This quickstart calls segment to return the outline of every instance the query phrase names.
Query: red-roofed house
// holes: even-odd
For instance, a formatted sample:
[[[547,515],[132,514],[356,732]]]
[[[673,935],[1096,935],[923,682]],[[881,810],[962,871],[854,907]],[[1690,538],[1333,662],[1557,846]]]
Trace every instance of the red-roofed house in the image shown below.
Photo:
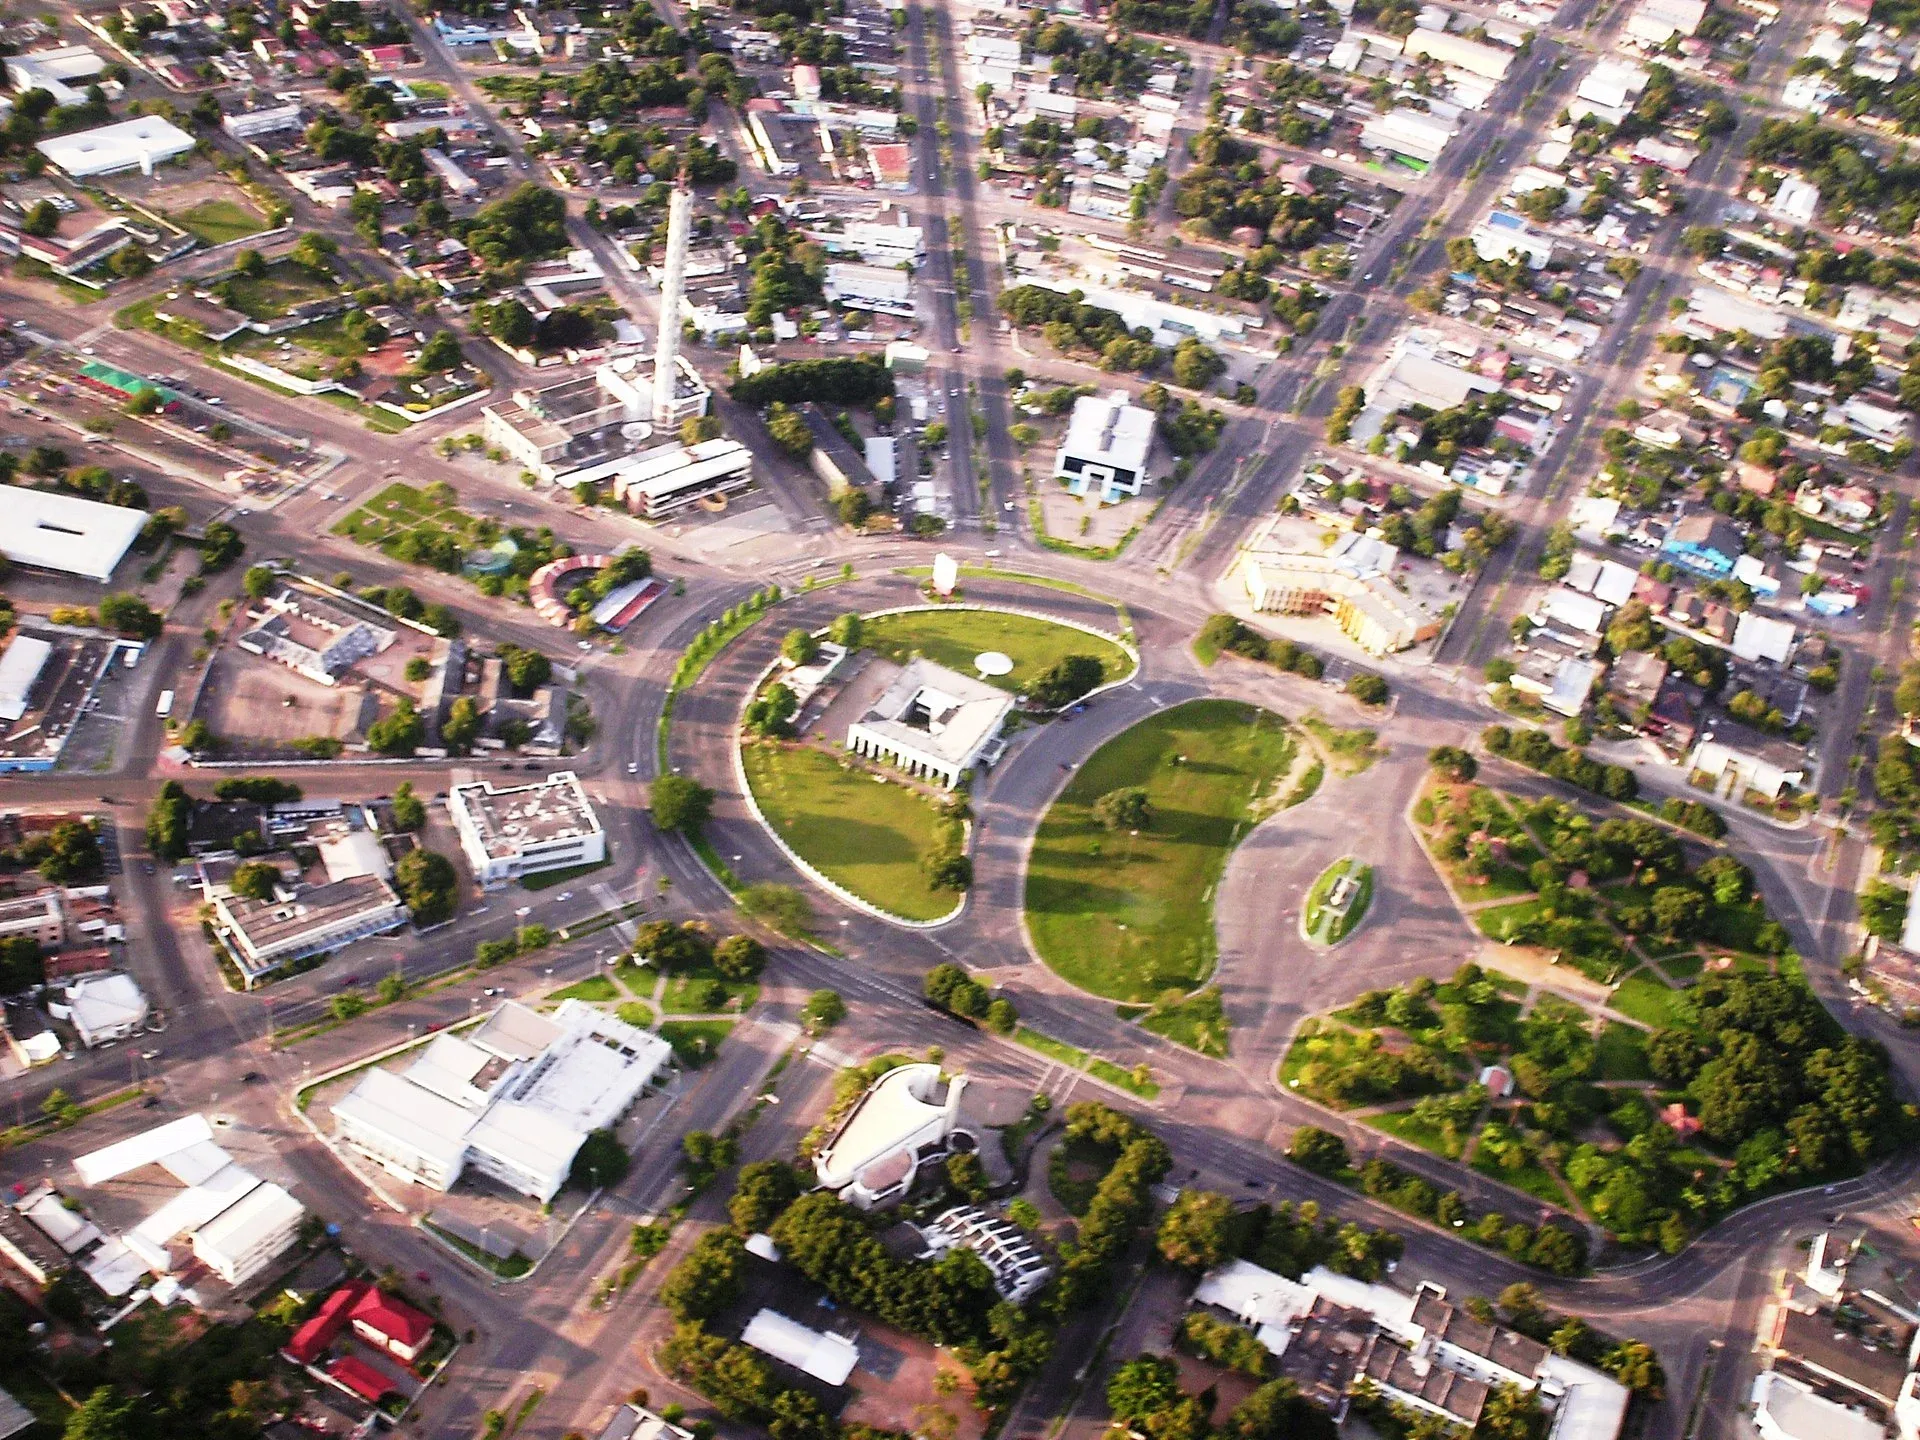
[[[352,1309],[372,1287],[364,1281],[354,1281],[343,1285],[327,1296],[316,1313],[298,1328],[281,1353],[301,1366],[309,1365],[330,1346],[347,1324]]]
[[[417,1309],[373,1287],[352,1308],[351,1320],[355,1334],[410,1365],[424,1350],[432,1335],[434,1320]]]
[[[867,152],[875,183],[882,186],[904,188],[911,184],[911,147],[903,143],[868,145]]]
[[[389,1378],[367,1363],[351,1356],[336,1358],[326,1368],[327,1374],[350,1391],[376,1405],[386,1395],[395,1391],[397,1387]]]

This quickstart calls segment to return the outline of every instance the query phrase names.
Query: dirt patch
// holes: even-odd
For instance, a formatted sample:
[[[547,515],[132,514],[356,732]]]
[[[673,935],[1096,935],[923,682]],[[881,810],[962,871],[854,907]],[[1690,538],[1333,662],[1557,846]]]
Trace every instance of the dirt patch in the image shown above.
[[[286,667],[229,649],[216,656],[203,693],[199,714],[218,737],[268,749],[308,736],[349,737],[358,729],[364,695],[361,685],[322,686]]]
[[[1113,547],[1150,519],[1158,501],[1153,491],[1111,505],[1101,504],[1095,498],[1074,496],[1051,477],[1037,482],[1046,534],[1075,545],[1098,549]]]
[[[972,1405],[973,1382],[955,1360],[942,1363],[941,1353],[924,1341],[879,1326],[863,1317],[857,1344],[862,1358],[849,1383],[856,1394],[840,1416],[843,1423],[859,1422],[880,1428],[952,1440],[981,1440],[986,1418]],[[958,1386],[944,1398],[935,1389],[936,1378],[944,1369]],[[934,1411],[944,1411],[951,1420],[942,1420]]]

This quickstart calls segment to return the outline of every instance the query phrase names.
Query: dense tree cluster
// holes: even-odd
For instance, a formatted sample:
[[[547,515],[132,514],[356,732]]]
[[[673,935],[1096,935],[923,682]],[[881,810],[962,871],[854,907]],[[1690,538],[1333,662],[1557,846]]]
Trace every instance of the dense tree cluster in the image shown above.
[[[1082,1140],[1114,1151],[1117,1157],[1096,1188],[1091,1202],[1080,1222],[1076,1239],[1063,1248],[1059,1275],[1055,1283],[1055,1302],[1061,1313],[1093,1304],[1104,1293],[1112,1268],[1152,1211],[1151,1189],[1170,1169],[1171,1157],[1163,1141],[1130,1118],[1097,1102],[1082,1102],[1067,1110],[1067,1141]]]
[[[731,396],[742,404],[761,406],[777,402],[796,404],[809,400],[832,405],[870,405],[893,394],[893,379],[880,355],[871,354],[854,357],[832,357],[767,365],[754,374],[733,381]]]
[[[1242,226],[1259,231],[1263,242],[1286,252],[1310,251],[1330,234],[1339,205],[1332,194],[1301,195],[1275,172],[1261,168],[1259,148],[1233,137],[1217,124],[1194,137],[1188,144],[1196,163],[1181,175],[1172,201],[1177,214],[1205,225],[1207,233],[1223,238]]]
[[[1230,652],[1311,679],[1319,679],[1324,672],[1324,663],[1318,655],[1287,639],[1267,639],[1231,615],[1222,613],[1211,616],[1196,637],[1196,643],[1205,650]]]
[[[1085,303],[1083,292],[1062,293],[1032,285],[1019,285],[1001,293],[1001,310],[1019,327],[1040,330],[1050,345],[1065,354],[1090,354],[1106,370],[1149,371],[1158,365],[1162,354],[1145,330],[1130,331],[1116,312]]]

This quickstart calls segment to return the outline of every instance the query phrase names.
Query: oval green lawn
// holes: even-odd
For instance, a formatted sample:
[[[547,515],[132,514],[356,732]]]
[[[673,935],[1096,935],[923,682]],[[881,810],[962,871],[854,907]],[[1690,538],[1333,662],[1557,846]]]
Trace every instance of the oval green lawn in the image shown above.
[[[975,657],[986,651],[1000,651],[1014,661],[1012,671],[1003,677],[979,677],[1000,688],[1019,694],[1056,662],[1070,655],[1089,655],[1101,661],[1104,684],[1127,677],[1135,669],[1133,658],[1116,643],[1068,626],[1009,612],[955,608],[880,615],[864,620],[862,645],[902,665],[916,653],[937,664],[969,676],[976,676]]]
[[[781,839],[818,871],[863,900],[902,918],[917,921],[942,918],[954,910],[962,897],[950,891],[936,891],[929,886],[919,864],[921,856],[958,823],[940,814],[928,799],[901,782],[878,783],[867,770],[843,765],[832,756],[812,747],[761,742],[742,747],[743,766],[756,803]]]
[[[1213,971],[1217,951],[1213,917],[1214,891],[1255,804],[1290,766],[1295,745],[1282,717],[1232,700],[1197,700],[1164,711],[1107,742],[1085,763],[1042,820],[1029,860],[1024,903],[1031,939],[1044,961],[1065,980],[1099,995],[1130,1002],[1151,1001],[1167,988],[1192,989]],[[1106,831],[1093,816],[1093,804],[1106,792],[1128,786],[1146,787],[1154,821],[1137,836]]]

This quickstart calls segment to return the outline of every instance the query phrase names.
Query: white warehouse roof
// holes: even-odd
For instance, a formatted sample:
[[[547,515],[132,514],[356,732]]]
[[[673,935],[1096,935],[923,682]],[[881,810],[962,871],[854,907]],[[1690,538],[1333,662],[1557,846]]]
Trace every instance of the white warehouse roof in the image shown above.
[[[0,530],[0,554],[19,565],[71,574],[105,583],[146,524],[146,512],[56,493],[8,485],[0,488],[0,503],[13,518]]]
[[[212,1139],[212,1129],[204,1116],[197,1113],[146,1131],[96,1151],[76,1157],[74,1164],[83,1185],[96,1186]]]
[[[50,642],[35,636],[20,634],[15,637],[0,656],[0,720],[17,721],[25,714],[31,690],[52,651]]]
[[[858,1350],[852,1342],[838,1335],[817,1332],[770,1309],[762,1308],[750,1321],[741,1338],[745,1344],[784,1362],[805,1374],[834,1386],[844,1385],[858,1361]]]
[[[155,165],[188,153],[195,147],[193,137],[160,116],[146,115],[77,133],[57,136],[38,142],[36,148],[55,166],[73,178],[85,178],[138,168],[149,174]]]

